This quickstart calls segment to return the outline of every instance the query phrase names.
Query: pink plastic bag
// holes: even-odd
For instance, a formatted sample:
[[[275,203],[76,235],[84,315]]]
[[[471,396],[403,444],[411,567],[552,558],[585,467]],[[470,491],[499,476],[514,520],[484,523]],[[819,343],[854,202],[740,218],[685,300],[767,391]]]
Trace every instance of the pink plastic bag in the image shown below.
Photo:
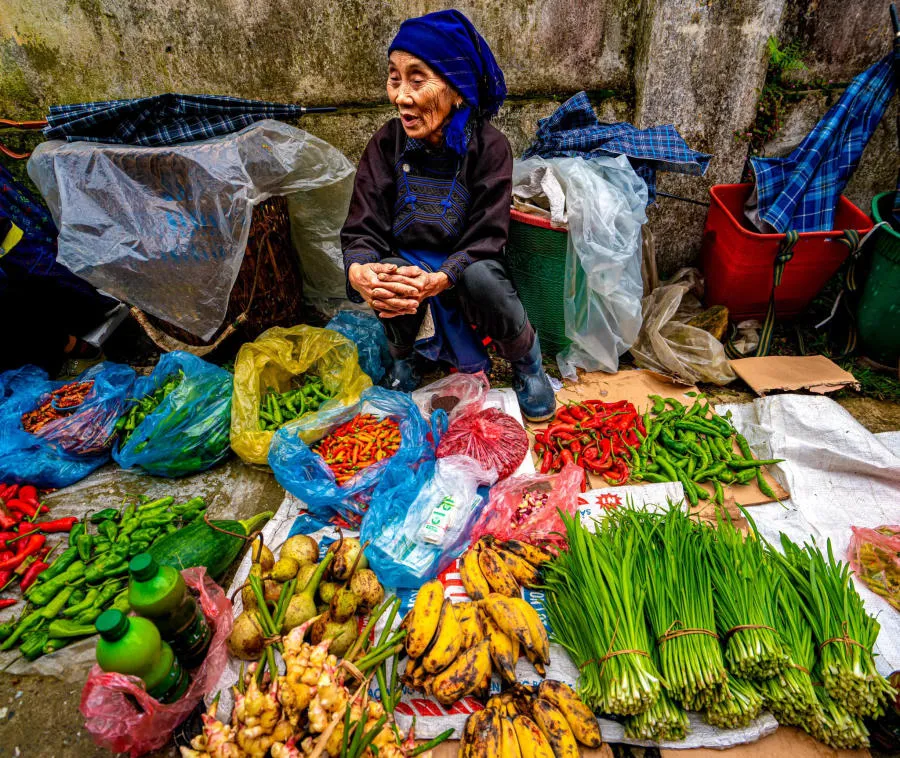
[[[558,474],[533,474],[516,476],[505,480],[491,489],[489,502],[473,528],[471,542],[475,542],[483,536],[490,534],[500,540],[517,539],[531,543],[550,542],[560,546],[564,544],[564,528],[557,508],[570,515],[575,515],[585,473],[579,466],[569,463]]]
[[[873,528],[851,527],[853,534],[848,550],[848,557],[852,568],[858,579],[874,592],[883,597],[896,609],[900,612],[900,525],[885,525]]]
[[[441,409],[445,411],[451,423],[464,411],[471,406],[481,407],[490,387],[489,380],[483,371],[473,374],[453,373],[412,393],[412,398],[426,419],[430,419],[434,410]]]
[[[232,606],[223,589],[206,576],[205,567],[185,569],[182,573],[185,583],[199,594],[202,610],[214,633],[206,660],[193,674],[191,684],[183,697],[173,704],[165,705],[148,695],[141,680],[133,676],[103,672],[99,665],[94,666],[83,689],[80,709],[86,720],[85,725],[97,745],[116,753],[128,751],[133,758],[165,745],[175,729],[216,685],[225,667],[228,656],[226,643],[233,627]]]
[[[496,408],[491,407],[483,409],[473,406],[451,423],[446,433],[442,436],[436,452],[436,457],[441,458],[453,455],[464,455],[474,459],[486,470],[494,469],[499,480],[505,479],[519,467],[529,450],[528,436],[522,425],[511,416]]]

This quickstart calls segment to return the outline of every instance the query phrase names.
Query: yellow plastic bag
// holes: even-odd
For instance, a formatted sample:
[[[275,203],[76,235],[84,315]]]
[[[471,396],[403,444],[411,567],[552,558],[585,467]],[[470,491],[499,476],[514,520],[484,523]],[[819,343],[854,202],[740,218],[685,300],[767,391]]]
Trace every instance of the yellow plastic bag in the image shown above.
[[[323,404],[319,410],[357,403],[361,392],[371,386],[371,380],[360,368],[355,344],[335,331],[303,325],[288,328],[274,327],[267,330],[253,342],[242,345],[235,363],[234,387],[231,422],[231,447],[247,463],[266,464],[274,431],[259,431],[259,408],[262,397],[269,388],[281,393],[290,389],[292,378],[308,371],[321,377],[326,388],[336,392],[335,398]]]

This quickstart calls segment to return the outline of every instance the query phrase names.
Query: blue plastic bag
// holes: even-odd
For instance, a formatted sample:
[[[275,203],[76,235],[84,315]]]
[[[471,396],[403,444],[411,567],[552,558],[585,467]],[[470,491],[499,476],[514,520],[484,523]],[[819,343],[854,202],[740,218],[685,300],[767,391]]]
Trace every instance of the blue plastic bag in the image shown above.
[[[176,477],[208,469],[226,457],[230,446],[231,405],[233,377],[229,372],[187,352],[175,351],[162,356],[157,366],[149,376],[138,378],[130,397],[139,400],[156,390],[172,375],[182,370],[184,378],[137,427],[123,444],[113,449],[113,458],[124,468],[139,467],[153,475]]]
[[[381,481],[394,481],[394,477],[409,478],[423,460],[433,459],[433,446],[430,440],[428,425],[409,395],[375,387],[364,390],[357,404],[324,410],[283,426],[276,433],[270,448],[268,460],[277,480],[285,489],[303,502],[314,517],[343,525],[358,525],[368,508],[374,492]],[[362,412],[381,418],[390,417],[399,423],[402,444],[394,455],[365,468],[342,486],[337,484],[334,475],[322,459],[310,446],[326,436],[339,426]]]
[[[361,311],[344,310],[337,313],[326,326],[326,328],[340,333],[356,344],[358,353],[360,367],[372,380],[375,385],[383,378],[392,361],[384,329],[375,315]]]
[[[32,365],[0,374],[0,481],[31,484],[43,488],[61,488],[77,482],[109,460],[115,423],[126,407],[136,375],[130,367],[112,363],[101,363],[82,373],[75,382],[93,381],[94,385],[81,404],[67,410],[66,416],[46,424],[36,434],[23,430],[21,417],[46,400],[50,393],[68,383],[50,380],[44,370]]]

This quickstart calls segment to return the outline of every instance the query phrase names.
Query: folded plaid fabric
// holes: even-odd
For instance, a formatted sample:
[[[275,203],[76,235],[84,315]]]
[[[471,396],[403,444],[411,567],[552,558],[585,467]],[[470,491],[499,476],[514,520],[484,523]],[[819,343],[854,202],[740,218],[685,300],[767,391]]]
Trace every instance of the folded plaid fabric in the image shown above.
[[[791,230],[800,232],[833,230],[835,213],[839,198],[858,164],[864,149],[881,118],[896,88],[892,65],[892,56],[888,55],[852,81],[840,98],[792,153],[784,158],[751,158],[757,185],[759,217],[781,233]]]
[[[60,139],[153,146],[167,145],[206,139],[235,132],[260,120],[300,117],[304,110],[302,106],[248,100],[227,96],[174,94],[170,93],[146,98],[51,106],[44,134],[50,139]]]
[[[539,121],[535,140],[522,155],[523,159],[535,156],[546,158],[576,156],[589,158],[595,155],[612,156],[625,155],[638,175],[647,183],[650,203],[655,199],[656,184],[655,173],[659,170],[700,176],[704,174],[712,156],[692,150],[685,142],[672,124],[641,130],[628,123],[603,124],[599,122],[586,94],[583,90],[564,103],[550,116]]]

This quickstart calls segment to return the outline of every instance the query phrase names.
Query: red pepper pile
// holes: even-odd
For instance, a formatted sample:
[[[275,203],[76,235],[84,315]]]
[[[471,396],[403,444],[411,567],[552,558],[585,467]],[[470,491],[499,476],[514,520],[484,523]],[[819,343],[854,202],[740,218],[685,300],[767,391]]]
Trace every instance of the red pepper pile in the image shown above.
[[[588,400],[582,403],[570,404],[558,411],[553,421],[547,428],[536,435],[535,452],[541,456],[541,473],[560,471],[566,463],[574,463],[590,473],[601,475],[612,485],[624,484],[631,474],[628,462],[629,448],[636,448],[641,444],[637,434],[646,435],[642,418],[632,403],[625,400],[609,404],[598,400]]]
[[[70,531],[78,519],[72,516],[51,521],[37,521],[40,514],[48,512],[49,508],[40,504],[37,489],[31,485],[0,485],[0,591],[8,588],[18,580],[22,591],[26,590],[49,565],[45,560],[51,549],[46,543],[46,534]],[[14,598],[0,598],[0,609],[13,605],[18,601]]]
[[[68,415],[67,411],[80,405],[90,392],[93,387],[93,380],[82,382],[71,382],[51,392],[48,398],[40,404],[37,408],[22,415],[21,419],[23,428],[26,432],[36,433],[47,424]]]
[[[401,436],[398,423],[390,418],[379,419],[372,414],[359,414],[349,421],[340,426],[314,446],[313,451],[320,455],[334,474],[337,484],[342,485],[363,469],[396,453],[401,443]]]

